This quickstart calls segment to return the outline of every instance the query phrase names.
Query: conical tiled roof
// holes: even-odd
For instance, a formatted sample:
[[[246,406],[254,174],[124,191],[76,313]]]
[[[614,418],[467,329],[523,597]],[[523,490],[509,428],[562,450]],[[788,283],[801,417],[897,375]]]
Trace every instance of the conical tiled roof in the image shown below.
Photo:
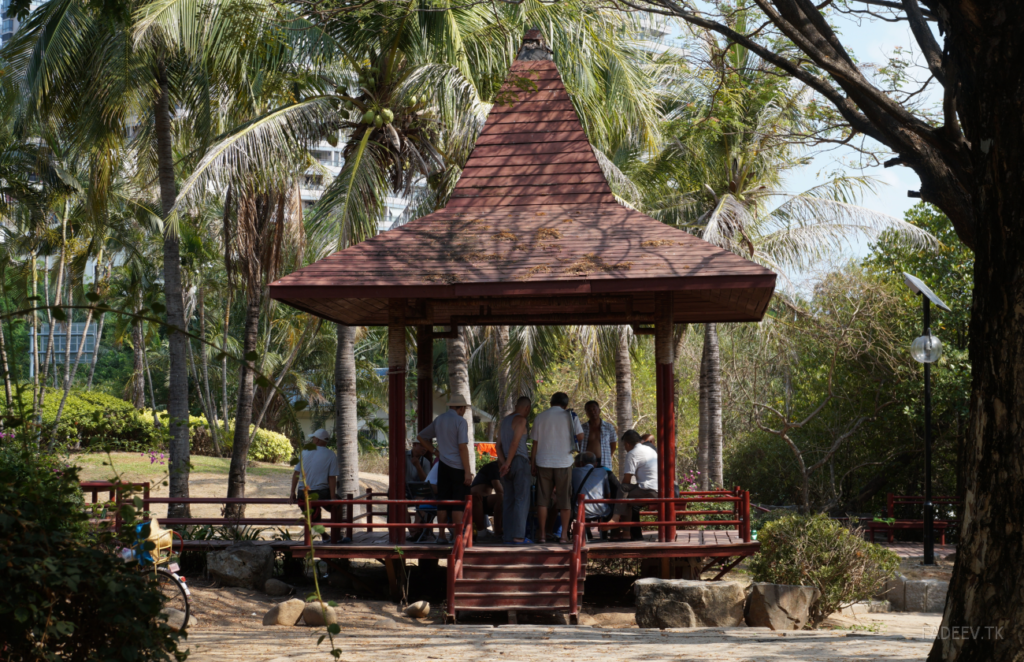
[[[270,285],[271,296],[302,310],[348,325],[386,325],[389,299],[406,299],[408,324],[485,324],[644,323],[654,321],[654,292],[673,292],[675,322],[736,322],[761,320],[774,288],[776,274],[756,264],[616,203],[553,61],[541,60],[515,61],[498,103],[490,114],[446,208],[389,231],[298,270]]]
[[[613,196],[571,102],[554,62],[550,61],[515,61],[501,93],[520,98],[509,105],[496,105],[492,110],[448,205],[447,209],[466,209],[496,206],[515,206],[597,204],[616,204]]]

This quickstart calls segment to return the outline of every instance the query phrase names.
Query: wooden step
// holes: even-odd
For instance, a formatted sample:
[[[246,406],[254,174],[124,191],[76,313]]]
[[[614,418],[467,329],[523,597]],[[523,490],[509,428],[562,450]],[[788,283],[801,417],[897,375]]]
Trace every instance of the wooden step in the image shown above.
[[[457,610],[478,609],[503,610],[510,609],[529,609],[560,610],[569,609],[570,605],[569,593],[519,592],[461,593],[456,589],[454,601]]]
[[[467,550],[463,559],[463,566],[500,566],[523,565],[568,566],[571,559],[571,551],[562,552],[539,550],[524,553],[512,552],[496,552],[488,550],[482,550],[478,552],[474,550]]]
[[[458,579],[455,583],[455,594],[482,594],[516,592],[528,592],[533,593],[544,592],[548,593],[557,592],[568,592],[571,584],[569,579],[538,579],[522,577],[518,578],[494,579]],[[580,577],[577,581],[577,593],[582,595],[584,588],[584,579]]]
[[[569,579],[571,572],[570,567],[566,565],[545,566],[541,565],[512,565],[502,566],[480,565],[463,565],[463,577],[467,579],[477,579],[481,580],[490,579],[528,578],[535,579]],[[580,576],[585,576],[585,566]]]

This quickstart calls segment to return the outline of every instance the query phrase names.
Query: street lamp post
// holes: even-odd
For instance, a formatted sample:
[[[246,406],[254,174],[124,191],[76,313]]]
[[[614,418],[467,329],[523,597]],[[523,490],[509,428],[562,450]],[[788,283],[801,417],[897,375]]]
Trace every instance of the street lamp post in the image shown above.
[[[941,357],[942,345],[938,338],[932,335],[930,327],[931,307],[932,302],[941,309],[950,311],[949,307],[931,291],[923,281],[904,272],[904,281],[913,293],[921,295],[923,311],[923,334],[914,340],[911,346],[911,354],[913,358],[924,365],[924,431],[925,453],[924,488],[924,522],[923,533],[924,555],[923,564],[934,565],[934,514],[931,491],[931,401],[930,366]]]

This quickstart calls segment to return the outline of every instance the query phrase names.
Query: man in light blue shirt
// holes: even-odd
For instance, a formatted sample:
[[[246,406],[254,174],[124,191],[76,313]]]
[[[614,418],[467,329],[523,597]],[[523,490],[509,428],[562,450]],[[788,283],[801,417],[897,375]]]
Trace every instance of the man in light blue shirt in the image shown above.
[[[469,492],[473,479],[469,455],[468,426],[464,416],[469,404],[462,396],[454,394],[449,401],[449,409],[417,434],[417,440],[427,448],[433,450],[434,446],[432,439],[436,438],[439,459],[437,485],[437,499],[442,500],[464,501]],[[443,532],[450,515],[454,525],[462,522],[463,512],[461,508],[454,509],[450,506],[438,509],[438,519],[442,533],[437,542],[441,544],[448,544]]]

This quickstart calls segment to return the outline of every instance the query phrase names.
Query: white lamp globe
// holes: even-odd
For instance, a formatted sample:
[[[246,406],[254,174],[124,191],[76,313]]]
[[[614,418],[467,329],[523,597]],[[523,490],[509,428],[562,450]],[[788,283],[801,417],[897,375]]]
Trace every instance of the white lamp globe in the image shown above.
[[[911,354],[914,360],[921,363],[933,363],[939,360],[942,354],[942,343],[938,338],[929,334],[917,337],[912,343],[911,348]]]

